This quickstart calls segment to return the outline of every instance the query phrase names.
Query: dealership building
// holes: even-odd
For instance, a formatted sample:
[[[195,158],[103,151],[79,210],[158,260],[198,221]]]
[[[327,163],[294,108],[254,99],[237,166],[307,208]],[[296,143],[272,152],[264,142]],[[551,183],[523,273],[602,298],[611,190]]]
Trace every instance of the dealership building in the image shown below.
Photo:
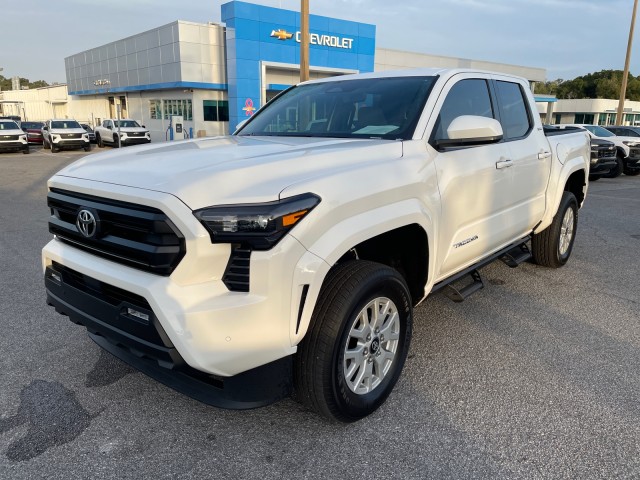
[[[3,112],[15,107],[24,119],[41,120],[53,117],[68,117],[96,125],[104,118],[115,118],[119,111],[122,118],[133,118],[150,128],[154,142],[167,138],[171,116],[183,116],[185,129],[195,137],[227,134],[278,93],[299,81],[300,12],[232,0],[221,6],[221,23],[199,23],[178,21],[69,56],[64,59],[67,85],[26,91],[3,92]],[[376,47],[376,25],[314,15],[310,15],[310,78],[314,79],[353,73],[424,67],[473,68],[513,74],[527,78],[532,83],[545,81],[545,69],[395,50]]]

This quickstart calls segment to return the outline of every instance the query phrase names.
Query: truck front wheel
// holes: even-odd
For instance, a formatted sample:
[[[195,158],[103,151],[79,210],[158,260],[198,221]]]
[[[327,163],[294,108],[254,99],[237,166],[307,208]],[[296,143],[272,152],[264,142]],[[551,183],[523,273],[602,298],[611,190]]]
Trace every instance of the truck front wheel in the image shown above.
[[[616,166],[609,171],[609,173],[605,174],[604,177],[607,178],[616,178],[622,174],[623,173],[624,165],[624,161],[623,157],[621,153],[618,153],[616,159]]]
[[[325,417],[345,422],[353,422],[371,414],[386,400],[399,378],[409,350],[412,328],[412,301],[406,282],[396,270],[381,264],[367,261],[357,260],[338,265],[328,275],[323,285],[311,319],[309,330],[300,345],[294,361],[294,376],[296,396],[300,402]]]
[[[544,266],[554,268],[558,268],[566,264],[571,254],[575,238],[578,221],[578,206],[577,201],[573,193],[566,191],[563,194],[560,205],[551,225],[541,232],[532,236],[532,253],[535,263]]]

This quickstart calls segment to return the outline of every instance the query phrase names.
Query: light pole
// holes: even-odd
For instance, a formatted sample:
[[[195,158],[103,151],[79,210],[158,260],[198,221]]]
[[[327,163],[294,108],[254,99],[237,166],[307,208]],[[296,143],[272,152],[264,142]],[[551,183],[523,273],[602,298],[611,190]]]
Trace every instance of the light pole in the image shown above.
[[[624,124],[623,115],[627,84],[629,69],[631,51],[633,39],[635,23],[636,13],[638,4],[638,0],[634,0],[634,4],[629,35],[625,64],[622,81],[620,96],[617,112],[616,122],[619,126]]]
[[[309,80],[309,0],[301,0],[301,31],[300,54],[300,81],[303,82]]]

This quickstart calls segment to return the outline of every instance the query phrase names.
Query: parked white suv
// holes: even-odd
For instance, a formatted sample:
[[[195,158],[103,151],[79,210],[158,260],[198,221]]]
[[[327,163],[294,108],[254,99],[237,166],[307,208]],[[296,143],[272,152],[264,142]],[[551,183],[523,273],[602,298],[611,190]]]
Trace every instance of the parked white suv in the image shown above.
[[[350,422],[370,414],[385,401],[401,374],[412,336],[413,308],[433,292],[442,291],[458,302],[485,285],[478,269],[499,258],[513,268],[529,259],[553,269],[564,265],[571,255],[578,222],[578,211],[586,196],[590,153],[588,135],[580,129],[544,133],[527,80],[502,74],[468,70],[417,69],[336,77],[299,84],[265,105],[234,136],[209,138],[97,154],[64,168],[48,181],[49,228],[54,237],[45,247],[42,256],[48,304],[88,329],[91,338],[107,350],[168,385],[208,403],[230,408],[253,408],[280,399],[296,389],[298,400],[324,416]]]
[[[119,120],[113,119],[105,119],[101,125],[95,128],[96,142],[100,149],[106,145],[113,147],[117,147],[127,145],[145,144],[151,142],[150,133],[145,127],[140,125],[137,121],[130,119],[123,119]],[[118,141],[118,135],[120,138],[120,144]]]
[[[11,120],[0,119],[0,152],[7,151],[21,151],[26,154],[30,153],[27,135],[18,125],[15,121]]]
[[[77,121],[72,119],[51,119],[46,122],[42,128],[43,146],[44,149],[51,149],[52,153],[56,152],[63,149],[77,149],[82,148],[87,152],[91,150],[90,140],[87,133]]]
[[[587,130],[592,138],[604,139],[612,142],[616,145],[617,151],[616,161],[617,165],[607,174],[603,175],[604,178],[615,178],[624,173],[628,175],[633,176],[640,174],[640,138],[629,136],[624,136],[616,134],[601,126],[585,124],[576,124],[568,126],[576,126],[581,127]]]

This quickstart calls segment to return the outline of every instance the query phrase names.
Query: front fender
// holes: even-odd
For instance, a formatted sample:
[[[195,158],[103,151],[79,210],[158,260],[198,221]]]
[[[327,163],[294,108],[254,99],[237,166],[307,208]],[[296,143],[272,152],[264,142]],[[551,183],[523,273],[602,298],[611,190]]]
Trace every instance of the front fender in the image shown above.
[[[426,231],[429,251],[428,279],[434,278],[433,263],[436,253],[433,249],[434,216],[418,199],[409,199],[379,207],[342,220],[329,228],[309,246],[299,239],[308,251],[301,259],[295,268],[292,297],[298,301],[292,302],[291,313],[292,322],[291,329],[291,337],[292,345],[299,343],[305,335],[324,280],[331,267],[346,253],[355,246],[378,235],[412,224],[417,224]],[[303,309],[300,313],[300,300],[304,285],[309,285]],[[295,229],[291,234],[295,236]]]

